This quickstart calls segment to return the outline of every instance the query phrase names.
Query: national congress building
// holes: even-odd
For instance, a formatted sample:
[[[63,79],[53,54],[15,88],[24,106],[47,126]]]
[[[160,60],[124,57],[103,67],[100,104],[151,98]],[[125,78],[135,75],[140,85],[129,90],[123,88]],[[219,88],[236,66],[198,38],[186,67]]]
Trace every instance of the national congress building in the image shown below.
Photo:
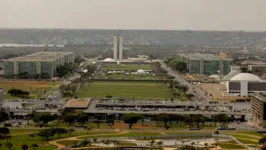
[[[12,58],[4,61],[3,64],[4,77],[9,78],[25,78],[23,77],[30,78],[38,78],[49,79],[53,78],[56,72],[56,68],[59,66],[71,63],[74,63],[75,55],[73,52],[38,52],[29,55]]]

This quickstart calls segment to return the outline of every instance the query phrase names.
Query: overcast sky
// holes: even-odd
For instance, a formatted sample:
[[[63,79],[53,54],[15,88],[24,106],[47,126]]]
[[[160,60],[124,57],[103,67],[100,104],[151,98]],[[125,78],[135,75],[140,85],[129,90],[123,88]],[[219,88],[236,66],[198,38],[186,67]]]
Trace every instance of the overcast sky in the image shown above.
[[[266,30],[266,0],[0,0],[0,27],[17,28],[75,28],[98,29],[180,29],[203,30]]]

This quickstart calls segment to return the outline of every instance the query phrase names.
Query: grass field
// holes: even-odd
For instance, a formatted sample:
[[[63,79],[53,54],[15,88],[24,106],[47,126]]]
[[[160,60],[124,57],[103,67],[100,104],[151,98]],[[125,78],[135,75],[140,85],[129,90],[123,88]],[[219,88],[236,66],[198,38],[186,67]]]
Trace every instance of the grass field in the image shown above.
[[[135,71],[140,69],[147,70],[152,70],[152,65],[145,65],[129,64],[125,64],[127,65],[121,64],[103,64],[105,65],[101,65],[101,70],[108,70],[113,71],[111,70],[128,71],[126,70],[130,71],[135,70]]]
[[[99,72],[97,73],[95,78],[102,79],[119,79],[134,80],[158,80],[167,79],[164,77],[158,76],[150,74],[131,74],[127,75],[123,74],[105,74],[101,72]]]
[[[231,142],[219,142],[218,144],[221,148],[226,149],[246,149],[244,147],[240,145],[233,141],[229,141]]]
[[[25,90],[29,92],[31,96],[40,96],[44,94],[51,89],[57,85],[57,83],[55,82],[37,81],[32,81],[20,80],[16,81],[10,80],[4,80],[0,81],[0,88],[3,88],[6,93],[9,89],[14,88]],[[10,99],[17,98],[19,97],[16,97],[5,94],[4,97],[6,99]]]
[[[168,98],[169,96],[166,85],[162,83],[144,82],[108,82],[94,81],[91,86],[87,90],[81,89],[77,90],[76,96],[81,97],[104,97],[107,95],[111,95],[116,97],[131,98]]]

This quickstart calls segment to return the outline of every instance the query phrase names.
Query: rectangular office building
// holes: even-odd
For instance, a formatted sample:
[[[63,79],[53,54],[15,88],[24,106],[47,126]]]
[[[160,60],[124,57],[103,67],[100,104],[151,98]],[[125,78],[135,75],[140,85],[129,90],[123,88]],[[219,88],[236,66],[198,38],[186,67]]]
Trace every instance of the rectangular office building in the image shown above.
[[[56,68],[59,66],[66,65],[64,64],[74,63],[75,55],[73,52],[38,52],[29,55],[18,57],[12,58],[4,61],[3,63],[4,77],[7,78],[35,78],[50,79],[55,76]]]
[[[194,54],[180,54],[177,56],[179,60],[185,62],[187,65],[187,70],[188,70],[190,74],[194,74],[209,75],[216,74],[225,75],[229,73],[230,71],[230,61],[232,61],[232,59],[227,59],[221,58],[218,56],[210,54],[200,54],[196,53]]]
[[[252,123],[257,126],[261,128],[265,128],[266,126],[266,93],[256,93],[251,96],[252,110]]]

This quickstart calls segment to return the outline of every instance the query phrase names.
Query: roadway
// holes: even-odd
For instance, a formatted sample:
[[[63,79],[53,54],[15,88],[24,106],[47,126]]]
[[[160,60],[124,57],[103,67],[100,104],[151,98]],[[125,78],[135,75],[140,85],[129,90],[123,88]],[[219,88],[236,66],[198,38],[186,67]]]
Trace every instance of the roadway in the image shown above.
[[[158,62],[161,64],[161,68],[167,71],[168,73],[168,75],[170,75],[176,78],[174,80],[178,81],[181,85],[184,85],[188,87],[188,92],[189,94],[193,94],[195,97],[192,99],[197,103],[207,103],[210,99],[206,94],[196,87],[193,87],[190,83],[185,80],[183,76],[178,73],[170,68],[161,60]]]

